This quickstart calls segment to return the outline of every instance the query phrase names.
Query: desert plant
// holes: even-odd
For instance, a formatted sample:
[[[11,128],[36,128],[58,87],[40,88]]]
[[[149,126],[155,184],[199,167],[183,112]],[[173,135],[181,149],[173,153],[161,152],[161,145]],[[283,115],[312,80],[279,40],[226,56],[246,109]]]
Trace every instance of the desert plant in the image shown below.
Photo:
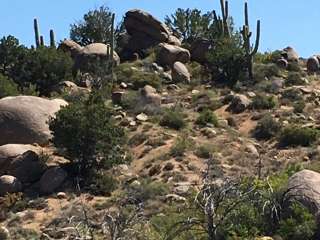
[[[178,8],[175,13],[165,17],[165,23],[173,32],[175,34],[180,38],[181,38],[183,43],[187,43],[191,44],[195,39],[203,37],[208,37],[209,31],[213,21],[213,12],[209,12],[202,14],[200,10],[196,9],[184,9]]]
[[[317,129],[307,128],[309,127],[302,128],[301,126],[295,125],[289,125],[282,130],[280,135],[279,138],[279,144],[284,147],[289,146],[309,146],[313,143],[318,139],[319,133]]]
[[[262,94],[257,94],[253,99],[251,106],[251,108],[256,110],[267,109],[273,109],[277,104],[277,102],[274,96],[270,95],[270,96]]]
[[[11,96],[18,95],[19,93],[17,89],[17,84],[14,83],[14,81],[1,74],[0,75],[0,98],[2,98],[7,96]]]
[[[280,132],[281,128],[281,124],[277,121],[270,115],[266,115],[260,120],[259,121],[254,131],[254,136],[259,139],[263,139],[267,140],[278,135]]]
[[[301,74],[302,73],[296,72],[289,72],[287,77],[286,82],[285,80],[286,85],[290,86],[295,85],[301,85],[305,84],[305,82],[302,77]]]
[[[196,121],[196,125],[197,124],[203,127],[207,125],[207,124],[211,124],[215,126],[218,126],[218,119],[216,115],[210,110],[206,109],[202,111]]]
[[[294,111],[296,113],[303,113],[304,109],[306,105],[304,101],[298,101],[293,103]]]
[[[185,152],[191,148],[192,144],[192,143],[188,137],[186,136],[182,136],[177,138],[170,150],[170,155],[174,157],[179,157],[183,156]]]
[[[161,126],[165,126],[176,130],[179,130],[185,127],[186,125],[185,116],[181,109],[178,107],[174,107],[166,110],[164,112],[160,120],[160,124]]]
[[[125,134],[123,129],[115,125],[111,117],[112,113],[110,109],[107,108],[99,95],[92,94],[86,101],[71,104],[63,108],[57,113],[55,118],[50,120],[50,129],[53,133],[52,141],[55,145],[57,147],[64,149],[67,155],[72,161],[74,169],[83,176],[87,176],[91,174],[92,171],[99,171],[99,169],[107,169],[116,164],[124,162],[124,152],[123,147]]]
[[[71,25],[70,38],[81,45],[87,45],[91,43],[102,43],[109,44],[112,40],[112,32],[111,28],[112,24],[112,16],[113,14],[108,7],[104,6],[100,6],[100,7],[90,11],[83,16],[83,20],[81,20]]]

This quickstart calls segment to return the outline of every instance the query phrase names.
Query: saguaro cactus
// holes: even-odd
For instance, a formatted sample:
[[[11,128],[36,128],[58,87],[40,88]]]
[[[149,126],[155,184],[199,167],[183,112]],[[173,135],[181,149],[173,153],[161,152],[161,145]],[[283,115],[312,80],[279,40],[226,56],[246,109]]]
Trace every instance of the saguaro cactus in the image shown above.
[[[248,3],[246,1],[244,10],[245,20],[245,24],[243,25],[241,33],[243,37],[245,54],[246,54],[246,60],[249,77],[251,79],[253,79],[253,58],[254,56],[257,52],[259,47],[260,39],[260,20],[257,20],[257,25],[256,40],[254,46],[251,45],[251,43],[250,39],[252,35],[252,32],[250,32],[249,23],[248,7]]]
[[[50,33],[50,47],[55,48],[56,47],[55,44],[55,37],[54,32],[51,28]]]
[[[230,31],[228,19],[229,19],[229,5],[228,1],[222,0],[220,0],[220,4],[222,16],[222,19],[219,15],[219,18],[214,10],[213,12],[214,16],[214,20],[217,24],[218,31],[221,36],[228,37],[230,36]]]
[[[36,48],[39,48],[40,46],[40,39],[39,28],[37,19],[35,17],[34,22],[34,26],[35,40]]]
[[[42,46],[46,45],[44,43],[44,38],[41,34],[40,39],[40,46],[44,47]]]

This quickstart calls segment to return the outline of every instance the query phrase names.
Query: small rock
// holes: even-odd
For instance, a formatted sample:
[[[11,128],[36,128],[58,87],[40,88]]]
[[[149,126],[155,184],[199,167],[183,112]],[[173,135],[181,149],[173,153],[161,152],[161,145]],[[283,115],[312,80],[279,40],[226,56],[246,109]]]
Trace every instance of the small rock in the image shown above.
[[[128,87],[128,85],[126,83],[122,82],[121,81],[120,87],[123,89],[127,89]]]
[[[3,240],[9,240],[11,239],[9,230],[8,229],[4,227],[0,227],[0,239]]]
[[[251,98],[255,97],[257,95],[253,92],[247,92],[247,96]]]
[[[146,114],[142,113],[138,115],[137,114],[136,119],[139,121],[144,122],[148,120],[148,116]]]
[[[186,202],[186,198],[183,197],[176,194],[167,194],[165,197],[166,201],[183,202],[181,203]]]
[[[170,91],[177,91],[181,88],[177,85],[175,84],[171,84],[167,86],[167,89]]]
[[[217,133],[214,129],[206,127],[206,128],[201,129],[201,133],[205,135],[206,137],[211,138],[215,137],[217,134]]]
[[[224,119],[219,119],[218,122],[218,126],[223,127],[221,128],[226,128],[230,125],[228,125],[228,120]]]
[[[174,188],[174,192],[179,195],[183,195],[187,193],[188,193],[188,192],[190,188],[190,183],[184,183],[186,184],[181,184],[181,185]]]
[[[4,175],[0,177],[0,196],[3,196],[7,194],[8,193],[16,193],[22,191],[22,185],[21,183],[16,177],[8,175]]]
[[[66,199],[67,197],[66,193],[64,192],[61,192],[57,193],[57,198],[60,199]]]
[[[192,95],[197,95],[201,92],[200,91],[195,89],[191,91]]]

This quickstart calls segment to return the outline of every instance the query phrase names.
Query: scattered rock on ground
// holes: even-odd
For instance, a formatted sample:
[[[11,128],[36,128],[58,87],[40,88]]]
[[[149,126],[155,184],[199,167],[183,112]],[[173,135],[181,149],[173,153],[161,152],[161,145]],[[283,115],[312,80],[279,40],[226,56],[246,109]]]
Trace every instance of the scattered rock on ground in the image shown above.
[[[172,79],[174,83],[181,83],[179,82],[186,83],[190,83],[191,77],[189,72],[187,68],[183,63],[179,62],[175,62],[172,69]]]
[[[21,192],[22,190],[22,185],[21,183],[16,177],[8,175],[4,175],[0,177],[0,196],[3,196],[8,193],[14,193]]]

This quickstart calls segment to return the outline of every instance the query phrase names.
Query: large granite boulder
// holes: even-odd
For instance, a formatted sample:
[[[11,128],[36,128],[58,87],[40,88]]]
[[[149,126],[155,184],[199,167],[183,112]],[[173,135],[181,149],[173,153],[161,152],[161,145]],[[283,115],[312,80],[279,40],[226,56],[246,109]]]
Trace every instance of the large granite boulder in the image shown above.
[[[171,67],[176,62],[186,63],[190,61],[190,52],[186,49],[182,48],[178,46],[171,45],[169,44],[163,43],[159,45],[160,48],[159,53],[157,57],[157,61],[160,65],[165,66],[169,66]]]
[[[51,167],[53,168],[49,168],[43,175],[40,180],[40,192],[43,194],[48,194],[52,193],[63,184],[67,177],[67,175],[66,171],[59,167]]]
[[[28,151],[18,156],[13,159],[7,161],[7,162],[1,170],[0,168],[0,174],[4,174],[11,175],[17,178],[23,183],[33,183],[40,179],[46,168],[46,166],[45,162],[41,159],[40,155],[35,152],[31,151]]]
[[[8,193],[16,193],[22,191],[22,185],[18,179],[16,177],[8,175],[2,175],[4,176],[0,176],[0,196],[3,196],[7,194]]]
[[[299,54],[291,47],[289,46],[283,49],[281,54],[287,61],[292,62],[298,62],[299,60]]]
[[[65,41],[61,42],[58,48],[59,49],[65,52],[69,52],[72,57],[76,57],[81,51],[83,47],[79,45],[79,44],[72,40],[63,40]]]
[[[41,150],[41,148],[33,145],[15,144],[8,144],[0,146],[0,173],[2,168],[3,170],[4,168],[11,160],[28,151],[31,151],[39,153]]]
[[[0,141],[0,145],[11,144],[32,144],[36,143],[42,145],[48,144],[51,137],[51,135],[48,124],[48,120],[55,115],[56,112],[60,110],[61,107],[67,105],[66,101],[59,99],[55,99],[51,100],[33,96],[18,96],[14,97],[8,97],[0,99],[0,130],[1,136]]]
[[[98,57],[102,58],[102,59],[107,57],[111,50],[110,46],[102,43],[93,43],[83,47],[78,56],[79,59],[80,57],[80,61],[87,60],[91,58]],[[116,66],[120,64],[120,58],[116,52],[114,50],[113,55],[113,60]]]
[[[170,32],[167,26],[150,14],[144,11],[138,9],[134,9],[127,12],[124,19],[124,23],[127,33],[122,35],[121,34],[120,47],[122,50],[120,54],[122,59],[126,60],[130,60],[134,59],[134,55],[144,58],[148,55],[148,48],[155,47],[161,43],[168,43],[172,45],[179,46],[181,45],[181,41]]]
[[[319,60],[320,56],[313,56],[309,58],[308,58],[307,62],[306,65],[307,63],[307,68],[308,72],[313,73],[319,71],[320,65],[320,64]]]
[[[183,63],[179,62],[175,62],[172,69],[172,79],[174,83],[180,83],[178,82],[186,83],[190,83],[190,81],[191,77],[189,72],[187,68]]]
[[[156,40],[159,42],[166,42],[168,41],[171,34],[166,26],[161,22],[150,14],[144,11],[138,9],[134,9],[129,11],[125,14],[124,23],[127,31],[130,35],[134,35],[138,33],[146,35],[152,39]]]
[[[320,205],[320,174],[316,172],[309,170],[303,170],[298,172],[291,176],[288,182],[288,186],[289,194],[306,206],[311,211],[315,214],[319,215]]]
[[[252,102],[247,96],[240,94],[235,94],[232,98],[231,102],[226,110],[236,114],[244,112],[247,108],[248,109]]]

